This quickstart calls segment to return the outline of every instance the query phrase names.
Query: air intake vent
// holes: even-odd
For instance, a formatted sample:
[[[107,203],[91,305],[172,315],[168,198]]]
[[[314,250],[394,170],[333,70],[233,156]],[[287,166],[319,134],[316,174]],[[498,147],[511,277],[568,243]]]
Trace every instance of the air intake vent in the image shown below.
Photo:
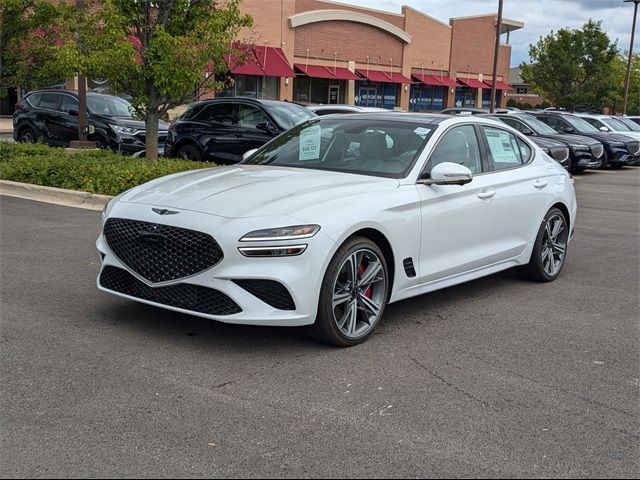
[[[404,267],[407,277],[412,278],[416,276],[415,267],[414,269],[413,259],[411,257],[404,259],[403,262]]]
[[[295,310],[295,304],[287,288],[279,282],[271,280],[253,279],[248,279],[244,280],[233,280],[233,282],[264,302],[273,307],[280,310]]]

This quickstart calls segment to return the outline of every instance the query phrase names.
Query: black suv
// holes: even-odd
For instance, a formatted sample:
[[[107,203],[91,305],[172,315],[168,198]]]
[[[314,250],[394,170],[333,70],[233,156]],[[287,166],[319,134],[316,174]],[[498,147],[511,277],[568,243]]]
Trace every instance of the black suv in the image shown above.
[[[569,147],[570,155],[568,169],[571,173],[577,173],[587,168],[600,168],[604,160],[604,148],[602,143],[595,139],[585,136],[565,133],[563,134],[559,133],[548,125],[531,115],[524,113],[512,113],[510,114],[495,114],[494,117],[524,134],[528,136],[533,140],[538,139],[549,139],[558,141]]]
[[[622,134],[603,132],[599,130],[581,118],[570,114],[546,112],[542,113],[534,112],[534,116],[555,130],[560,133],[577,134],[595,139],[603,143],[604,149],[604,159],[602,168],[609,166],[613,168],[620,168],[628,164],[634,160],[634,157],[640,153],[640,142]]]
[[[245,152],[260,147],[281,133],[316,116],[312,111],[303,106],[286,102],[245,98],[225,97],[192,104],[169,128],[165,152],[167,156],[196,160],[212,161],[221,164],[233,164],[241,161]]]
[[[52,146],[68,146],[71,140],[78,140],[79,108],[77,92],[68,90],[43,90],[29,93],[16,105],[16,110],[13,116],[13,136],[16,141],[26,143],[39,141]],[[87,93],[87,124],[95,130],[88,136],[89,140],[97,142],[98,146],[129,154],[139,154],[145,150],[145,123],[132,117],[132,108],[129,102],[119,97],[93,93]],[[167,133],[168,126],[167,122],[159,121],[159,150],[162,152]]]

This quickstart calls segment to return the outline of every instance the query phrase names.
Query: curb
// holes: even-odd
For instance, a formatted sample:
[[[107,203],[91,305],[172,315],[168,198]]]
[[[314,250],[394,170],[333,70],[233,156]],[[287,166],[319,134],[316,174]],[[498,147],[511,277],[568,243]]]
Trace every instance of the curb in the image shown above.
[[[94,210],[102,210],[104,207],[113,197],[86,192],[56,188],[10,181],[6,180],[0,180],[0,195],[4,195],[9,196],[73,207]]]

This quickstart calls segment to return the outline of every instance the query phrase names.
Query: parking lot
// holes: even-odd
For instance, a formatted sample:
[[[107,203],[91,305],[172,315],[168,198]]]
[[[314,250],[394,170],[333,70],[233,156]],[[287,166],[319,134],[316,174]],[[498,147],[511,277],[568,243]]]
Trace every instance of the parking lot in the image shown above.
[[[226,325],[134,303],[99,292],[94,285],[99,263],[94,243],[100,228],[100,213],[6,197],[0,198],[1,302],[0,355],[0,477],[176,477],[633,477],[640,471],[639,386],[640,167],[619,171],[588,171],[576,178],[579,207],[576,233],[562,277],[550,285],[521,281],[511,271],[388,306],[383,322],[368,343],[349,349],[336,349],[313,342],[300,330]]]

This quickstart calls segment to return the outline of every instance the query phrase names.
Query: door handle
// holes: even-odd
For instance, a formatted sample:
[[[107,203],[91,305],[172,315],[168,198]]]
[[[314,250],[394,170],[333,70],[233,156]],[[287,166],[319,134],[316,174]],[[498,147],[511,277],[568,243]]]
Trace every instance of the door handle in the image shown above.
[[[483,199],[489,199],[493,197],[496,193],[495,191],[483,191],[477,194],[478,198]]]
[[[541,189],[547,186],[548,185],[548,181],[544,180],[538,180],[537,182],[533,184],[534,187],[540,189]]]

